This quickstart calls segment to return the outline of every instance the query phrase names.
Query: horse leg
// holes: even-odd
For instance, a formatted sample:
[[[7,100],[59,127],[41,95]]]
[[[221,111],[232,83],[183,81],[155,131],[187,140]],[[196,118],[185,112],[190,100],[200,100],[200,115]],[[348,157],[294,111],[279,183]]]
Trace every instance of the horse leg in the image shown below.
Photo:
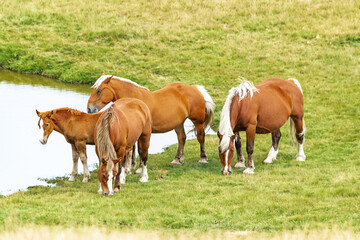
[[[78,171],[78,162],[79,154],[74,144],[71,144],[72,150],[73,163],[73,167],[71,175],[69,179],[70,182],[71,180],[71,182],[75,180],[75,176],[77,175]]]
[[[196,128],[196,131],[197,139],[200,144],[200,158],[199,163],[208,163],[207,158],[207,156],[205,150],[205,136],[204,125],[203,123],[201,124],[194,124]]]
[[[304,125],[305,125],[303,118],[300,118],[292,117],[293,122],[296,132],[295,134],[297,141],[298,152],[296,158],[297,161],[305,161],[306,157],[303,149],[303,145],[305,140],[305,129]]]
[[[138,143],[138,151],[140,158],[143,163],[142,171],[140,177],[140,182],[148,182],[147,162],[148,156],[148,151],[150,138],[150,134],[147,134],[140,137]]]
[[[184,128],[184,122],[179,125],[179,126],[175,128],[175,132],[176,132],[178,140],[178,148],[177,153],[174,159],[170,164],[179,165],[184,163],[184,147],[186,139],[186,134]]]
[[[255,165],[254,167],[254,165],[252,156],[254,148],[254,142],[256,131],[256,127],[255,125],[251,125],[247,128],[246,133],[246,150],[248,155],[247,168],[242,172],[245,174],[254,174]]]
[[[125,157],[125,174],[128,175],[126,176],[131,175],[132,158],[133,153],[132,155],[133,150],[131,149],[132,150],[127,150]]]
[[[138,168],[135,172],[135,174],[141,174],[142,172],[143,163],[140,157],[139,166]],[[133,159],[135,159],[134,162],[135,162],[134,169],[136,165],[135,152],[135,146],[134,144],[133,151]]]
[[[278,146],[281,136],[281,134],[280,129],[278,129],[270,134],[272,134],[272,146],[269,152],[267,157],[264,161],[264,163],[271,163],[276,160],[276,159],[278,152]]]
[[[84,175],[82,183],[83,182],[88,182],[90,176],[87,164],[86,144],[85,142],[83,143],[76,144],[76,148],[78,149],[80,157],[80,159],[83,165],[83,169]]]
[[[237,169],[244,169],[245,167],[245,159],[242,153],[241,146],[241,139],[239,134],[238,132],[236,133],[235,144],[237,155],[237,162],[235,166],[233,166]]]
[[[132,159],[131,164],[131,169],[135,169],[136,167],[136,159],[135,150],[135,146],[134,144],[132,151],[132,153],[131,158],[132,156],[131,161]]]
[[[122,185],[123,184],[120,179],[120,171],[121,167],[119,163],[118,162],[116,167],[117,169],[117,173],[115,177],[114,190],[114,192],[119,192],[120,186],[120,181]]]
[[[117,171],[115,179],[114,187],[113,191],[115,192],[119,192],[121,188],[121,184],[125,184],[126,178],[125,169],[126,153],[125,147],[120,147],[118,151],[117,150],[117,155],[120,159],[120,160],[117,164]],[[119,168],[121,169],[119,172]]]

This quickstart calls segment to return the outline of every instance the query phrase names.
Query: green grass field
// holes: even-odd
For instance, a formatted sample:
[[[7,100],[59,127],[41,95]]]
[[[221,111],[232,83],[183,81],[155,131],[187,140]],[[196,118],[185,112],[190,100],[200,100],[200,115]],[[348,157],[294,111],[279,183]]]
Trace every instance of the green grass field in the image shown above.
[[[148,162],[150,182],[145,184],[138,183],[138,176],[131,175],[119,194],[107,198],[96,194],[99,185],[95,172],[88,184],[81,183],[81,176],[72,184],[62,177],[50,181],[58,183],[56,188],[38,187],[0,199],[0,231],[12,231],[21,227],[58,226],[68,228],[75,227],[88,227],[105,228],[108,232],[117,229],[131,231],[181,231],[194,233],[238,231],[273,234],[296,230],[336,229],[340,231],[360,231],[360,45],[360,1],[312,1],[308,0],[288,1],[247,0],[243,1],[169,1],[165,0],[149,1],[142,0],[119,1],[107,0],[51,1],[35,0],[31,1],[3,0],[0,6],[0,66],[6,69],[49,76],[70,83],[93,83],[103,72],[131,79],[153,91],[178,80],[183,83],[204,85],[217,105],[214,127],[216,131],[221,109],[229,89],[238,84],[238,78],[242,76],[256,83],[270,77],[297,78],[304,89],[305,118],[307,129],[305,148],[307,159],[304,163],[295,161],[296,150],[290,140],[288,123],[283,127],[278,160],[272,165],[263,164],[271,145],[271,135],[257,135],[255,142],[255,175],[247,176],[237,171],[226,177],[221,175],[216,136],[206,136],[206,143],[209,165],[199,165],[199,145],[194,139],[185,144],[185,165],[172,167],[170,163],[176,152],[176,146],[171,146],[163,154],[151,155]]]

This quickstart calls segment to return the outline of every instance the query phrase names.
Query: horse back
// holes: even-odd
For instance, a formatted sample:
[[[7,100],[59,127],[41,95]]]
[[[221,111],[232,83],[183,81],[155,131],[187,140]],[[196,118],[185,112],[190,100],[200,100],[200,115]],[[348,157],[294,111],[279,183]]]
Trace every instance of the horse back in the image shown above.
[[[151,135],[151,116],[150,111],[146,104],[142,101],[137,99],[131,98],[123,98],[115,101],[113,107],[119,121],[114,121],[114,128],[121,130],[116,133],[119,133],[121,139],[126,138],[126,143],[127,147],[132,147],[141,135]]]
[[[234,104],[235,97],[233,103],[233,108],[238,112],[237,121],[238,122],[237,127],[240,130],[245,130],[249,124],[257,125],[257,133],[268,133],[280,128],[287,120],[289,116],[299,112],[303,112],[302,93],[296,85],[290,81],[276,78],[268,79],[257,85],[258,92],[255,92],[252,98],[248,97],[237,103],[239,104]]]
[[[187,85],[182,83],[172,83],[163,88],[153,92],[153,101],[149,107],[151,111],[153,122],[153,132],[164,132],[169,131],[173,129],[183,122],[185,118],[196,119],[202,119],[203,122],[205,118],[205,102],[204,98],[196,86]]]

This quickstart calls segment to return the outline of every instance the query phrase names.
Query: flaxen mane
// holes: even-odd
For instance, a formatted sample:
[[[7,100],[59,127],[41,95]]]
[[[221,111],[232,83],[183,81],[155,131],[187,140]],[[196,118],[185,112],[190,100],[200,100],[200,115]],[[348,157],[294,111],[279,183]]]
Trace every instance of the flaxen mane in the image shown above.
[[[112,170],[113,166],[113,162],[117,157],[115,150],[112,143],[110,139],[110,128],[113,124],[115,116],[115,113],[113,109],[114,104],[112,104],[110,108],[107,111],[100,124],[98,125],[96,135],[96,145],[99,156],[106,161],[107,161],[107,171],[108,171]]]
[[[115,76],[109,75],[104,75],[102,76],[98,79],[97,80],[93,85],[92,88],[93,88],[97,89],[105,80],[111,77],[113,79],[114,79],[125,82],[130,83],[138,87],[140,87],[149,91],[150,90],[146,88],[142,86],[141,86],[135,82],[131,81],[131,80]]]
[[[240,101],[250,95],[251,98],[255,92],[258,92],[258,90],[254,85],[253,83],[244,79],[242,79],[242,81],[240,85],[229,90],[229,93],[227,97],[221,113],[220,120],[219,129],[219,133],[223,135],[222,140],[220,143],[221,152],[223,152],[228,148],[230,141],[231,136],[234,134],[231,126],[230,119],[230,109],[232,101],[235,96],[239,96],[239,101]]]

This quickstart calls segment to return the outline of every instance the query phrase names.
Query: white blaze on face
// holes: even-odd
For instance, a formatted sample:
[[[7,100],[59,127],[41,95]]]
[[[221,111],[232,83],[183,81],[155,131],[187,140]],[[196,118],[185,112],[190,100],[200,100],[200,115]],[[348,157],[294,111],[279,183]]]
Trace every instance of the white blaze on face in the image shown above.
[[[112,182],[113,184],[113,175],[112,171],[113,170],[109,171],[108,175],[108,179],[107,184],[109,191],[109,195],[112,195],[113,193]]]
[[[41,133],[39,140],[42,144],[45,144],[47,142],[47,138],[44,138],[44,132],[41,127],[40,131],[40,135]]]
[[[224,170],[225,171],[229,171],[228,166],[228,158],[229,150],[227,150],[225,154],[225,165],[226,163]]]

